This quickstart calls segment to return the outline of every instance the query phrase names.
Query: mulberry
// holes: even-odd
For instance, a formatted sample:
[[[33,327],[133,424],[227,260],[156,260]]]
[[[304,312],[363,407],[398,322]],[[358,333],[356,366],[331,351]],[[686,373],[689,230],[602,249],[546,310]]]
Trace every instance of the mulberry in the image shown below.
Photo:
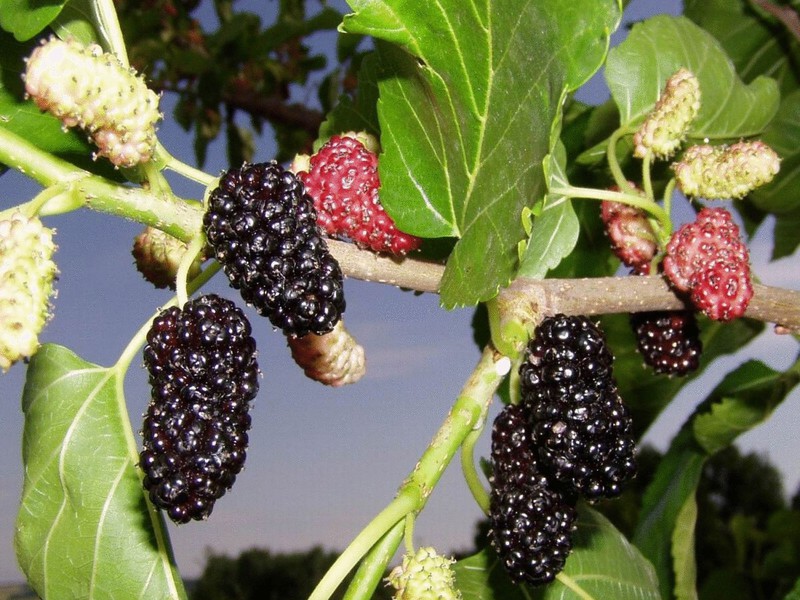
[[[393,600],[460,600],[462,596],[459,590],[455,587],[455,576],[451,567],[455,560],[439,555],[433,547],[421,547],[414,554],[408,553],[403,557],[402,564],[391,571],[388,578],[388,582],[396,591]]]
[[[513,582],[540,585],[551,582],[563,568],[572,548],[572,537],[575,526],[576,513],[574,505],[566,501],[558,491],[551,487],[547,479],[532,471],[524,480],[493,488],[490,509],[490,541]]]
[[[613,359],[602,331],[585,317],[557,315],[542,321],[529,345],[526,358],[520,369],[522,399],[530,406],[532,422],[532,439],[540,469],[568,493],[576,493],[591,501],[604,497],[613,497],[621,493],[624,483],[635,474],[634,443],[631,418],[618,393],[612,370]]]
[[[702,343],[699,338],[699,331],[694,313],[689,311],[657,311],[633,313],[630,318],[631,324],[637,340],[637,347],[644,360],[656,373],[683,376],[697,369],[702,351]]]
[[[30,218],[15,212],[9,219],[0,221],[0,367],[4,372],[19,360],[28,358],[36,352],[39,346],[38,336],[49,318],[49,301],[53,291],[53,283],[58,270],[51,258],[56,248],[53,242],[53,230],[46,228],[37,217]]]
[[[378,157],[358,139],[349,135],[333,137],[310,158],[307,171],[298,173],[314,201],[321,227],[330,235],[345,235],[359,245],[377,252],[387,252],[401,255],[418,248],[422,240],[398,230],[394,222],[385,211],[379,200],[380,179],[378,173]]]
[[[295,175],[273,162],[246,165],[241,168],[229,170],[222,175],[218,186],[210,193],[204,223],[207,238],[233,287],[240,290],[242,297],[288,336],[301,337],[309,333],[321,335],[332,331],[345,309],[342,272],[337,262],[331,255],[317,225],[313,201]]]
[[[154,321],[148,333],[144,356],[152,393],[142,429],[143,448],[140,454],[140,465],[145,475],[144,485],[154,505],[165,510],[175,523],[206,519],[210,514],[216,501],[232,486],[245,461],[250,424],[249,407],[258,390],[258,369],[255,344],[247,318],[239,308],[226,299],[210,294],[188,301],[182,309],[171,307],[162,312]]]
[[[36,48],[28,59],[24,77],[26,92],[42,110],[46,110],[62,121],[65,127],[77,126],[86,131],[98,147],[100,155],[108,158],[117,167],[130,167],[149,161],[153,154],[157,143],[155,125],[161,118],[158,95],[147,87],[144,81],[131,70],[125,68],[116,56],[103,52],[101,47],[95,44],[85,47],[73,39],[65,41],[52,37]]]

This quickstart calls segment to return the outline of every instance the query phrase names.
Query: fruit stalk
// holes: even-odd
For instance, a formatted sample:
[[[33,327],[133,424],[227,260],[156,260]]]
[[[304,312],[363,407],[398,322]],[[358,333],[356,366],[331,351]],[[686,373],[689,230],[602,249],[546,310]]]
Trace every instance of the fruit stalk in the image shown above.
[[[394,500],[363,529],[339,557],[312,593],[308,600],[327,600],[352,568],[383,536],[408,514],[421,512],[442,475],[469,433],[482,425],[487,410],[497,388],[509,371],[506,367],[508,359],[499,354],[492,346],[486,346],[479,361],[440,428],[414,468],[404,482]]]
[[[0,162],[34,179],[45,187],[70,184],[75,195],[83,200],[82,206],[156,227],[185,242],[190,242],[200,227],[202,216],[200,203],[176,198],[170,194],[156,195],[143,188],[134,186],[123,186],[79,168],[41,149],[19,136],[0,126]]]

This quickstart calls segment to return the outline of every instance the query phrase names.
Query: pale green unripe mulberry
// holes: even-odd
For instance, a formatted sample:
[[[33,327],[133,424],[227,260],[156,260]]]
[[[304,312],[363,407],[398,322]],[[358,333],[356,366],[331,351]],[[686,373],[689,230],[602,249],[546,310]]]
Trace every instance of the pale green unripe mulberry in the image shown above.
[[[655,157],[668,158],[679,148],[700,108],[700,93],[699,82],[695,75],[682,67],[666,81],[665,87],[654,108],[634,135],[634,155],[642,159],[649,150]]]
[[[53,291],[53,282],[57,271],[55,263],[51,259],[56,247],[53,241],[53,231],[45,227],[38,218],[28,218],[16,212],[11,218],[0,222],[0,367],[5,371],[15,362],[33,355],[39,349],[38,336],[49,317],[49,299]]]
[[[86,131],[98,148],[98,155],[105,156],[117,167],[132,167],[151,159],[157,142],[155,127],[161,116],[158,106],[159,98],[132,69],[125,68],[115,55],[103,52],[101,47],[95,44],[85,47],[73,39],[65,41],[52,37],[35,49],[28,59],[24,76],[26,92],[42,110],[46,110],[61,120],[65,127],[77,126]]]
[[[742,141],[729,146],[696,145],[688,148],[681,159],[673,165],[678,188],[687,196],[711,199],[735,199],[742,198],[755,189],[770,182],[780,170],[780,159],[775,151],[761,141]]]
[[[455,560],[438,555],[432,547],[424,547],[417,550],[416,555],[406,554],[403,558],[401,565],[392,570],[388,578],[389,584],[397,590],[394,596],[394,600],[460,600],[462,596],[459,590],[455,587],[455,576],[451,568]]]
[[[331,332],[321,335],[310,333],[300,337],[288,337],[287,341],[295,362],[302,368],[307,377],[329,386],[336,387],[357,382],[366,372],[365,350],[346,329],[341,319]]]
[[[157,228],[147,226],[135,239],[132,252],[137,269],[148,281],[158,288],[166,288],[175,289],[177,272],[181,262],[187,250],[187,244]],[[190,280],[200,274],[204,257],[199,254],[188,269],[187,278]]]

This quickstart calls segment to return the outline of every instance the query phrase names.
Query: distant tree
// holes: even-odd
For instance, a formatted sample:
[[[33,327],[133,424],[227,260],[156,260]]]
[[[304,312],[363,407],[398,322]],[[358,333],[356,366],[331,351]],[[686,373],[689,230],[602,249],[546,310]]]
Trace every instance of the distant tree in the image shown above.
[[[322,577],[338,556],[337,552],[326,551],[319,547],[314,547],[307,551],[291,553],[275,553],[259,548],[248,549],[235,558],[226,555],[209,553],[205,568],[190,596],[192,600],[301,600],[307,598]],[[392,595],[384,588],[380,586],[372,597],[377,600],[389,599]],[[342,598],[343,593],[340,589],[332,598]]]

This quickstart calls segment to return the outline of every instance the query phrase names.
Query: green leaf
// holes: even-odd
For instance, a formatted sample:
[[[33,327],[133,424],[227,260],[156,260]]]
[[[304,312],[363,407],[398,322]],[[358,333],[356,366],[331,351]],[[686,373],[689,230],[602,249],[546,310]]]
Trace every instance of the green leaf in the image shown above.
[[[161,516],[147,502],[136,465],[138,456],[122,393],[122,373],[85,362],[68,349],[55,345],[43,345],[30,361],[21,405],[25,416],[22,451],[25,474],[21,505],[16,524],[15,548],[18,560],[32,587],[42,598],[185,598],[185,592],[172,559]]]
[[[773,260],[792,255],[800,244],[800,209],[796,212],[785,215],[778,215],[777,218],[774,233],[774,244],[772,256]]]
[[[736,437],[767,419],[774,409],[800,380],[800,359],[785,373],[777,372],[758,362],[752,361],[742,365],[730,373],[711,393],[675,438],[660,464],[652,481],[644,495],[639,522],[633,540],[640,550],[653,564],[658,574],[662,594],[665,598],[672,597],[677,584],[683,585],[689,577],[687,555],[680,549],[687,543],[682,534],[676,531],[682,517],[686,518],[686,503],[694,496],[705,461],[712,453],[733,442]]]
[[[782,158],[780,172],[771,183],[757,189],[749,195],[748,199],[760,210],[777,215],[778,227],[787,229],[788,239],[776,235],[774,241],[775,246],[773,252],[774,257],[791,254],[798,245],[798,231],[795,225],[800,208],[800,122],[800,89],[783,98],[780,108],[775,118],[762,136],[762,140],[775,150]]]
[[[547,193],[543,206],[535,217],[531,214],[532,223],[528,241],[522,253],[517,277],[544,278],[547,273],[559,265],[562,260],[571,253],[577,243],[580,230],[580,224],[570,199],[562,195]],[[555,186],[568,187],[569,183],[565,174],[566,164],[566,154],[563,144],[559,141],[554,152],[546,157],[544,170],[549,189]],[[530,212],[524,209],[523,218]]]
[[[634,26],[626,40],[609,52],[606,68],[606,77],[613,98],[619,108],[621,123],[630,127],[639,124],[652,109],[668,78],[681,67],[686,67],[696,75],[700,83],[701,97],[701,108],[688,134],[691,138],[725,139],[756,135],[764,130],[778,109],[780,96],[776,82],[770,78],[758,77],[746,86],[736,74],[734,66],[717,40],[685,17],[659,15]]]
[[[798,382],[798,372],[790,371],[783,376],[760,361],[751,360],[743,364],[724,379],[714,392],[715,400],[709,408],[709,412],[697,415],[693,422],[694,437],[707,454],[712,454],[728,446],[741,434],[767,419],[774,409]]]
[[[521,587],[514,585],[505,572],[503,567],[495,553],[489,549],[485,549],[474,555],[458,561],[453,568],[456,578],[456,585],[462,595],[463,600],[527,600],[527,596]]]
[[[696,588],[697,570],[695,556],[695,528],[697,519],[698,509],[696,498],[692,494],[686,500],[683,506],[678,513],[672,536],[672,557],[675,568],[675,580],[674,594],[675,600],[696,600],[698,597]]]
[[[0,0],[0,27],[13,34],[17,40],[24,41],[33,37],[46,28],[60,13],[67,0]]]
[[[522,4],[508,0],[474,3],[446,0],[435,3],[409,3],[398,0],[352,0],[355,13],[344,18],[344,31],[377,37],[380,100],[378,106],[383,154],[380,161],[381,201],[400,229],[422,237],[460,237],[449,259],[441,287],[441,302],[448,307],[472,304],[491,298],[513,275],[518,263],[517,244],[526,237],[520,213],[545,196],[542,161],[549,151],[552,124],[560,117],[562,93],[576,88],[598,69],[606,53],[609,35],[619,22],[619,4],[611,0],[542,1]]]
[[[800,60],[800,46],[795,38],[779,22],[758,17],[753,11],[749,0],[684,0],[684,15],[717,38],[733,62],[740,77],[747,83],[760,75],[766,75],[778,81],[782,95],[797,89],[800,83],[796,66]]]
[[[794,586],[790,592],[785,596],[784,600],[800,600],[800,578],[798,578]]]
[[[101,35],[97,32],[103,28],[97,22],[95,7],[96,0],[69,0],[64,6],[62,10],[50,25],[59,38],[64,39],[71,37],[86,45],[94,42],[100,44],[108,51],[110,47],[109,41],[106,36]]]
[[[642,600],[659,599],[658,586],[652,566],[604,516],[585,505],[579,504],[577,526],[573,539],[573,549],[558,580],[542,588],[529,588],[530,596],[539,600],[603,600],[611,598],[618,600]],[[454,567],[457,580],[457,585],[465,600],[510,600],[528,598],[521,588],[512,584],[495,554],[488,549],[459,562]]]

